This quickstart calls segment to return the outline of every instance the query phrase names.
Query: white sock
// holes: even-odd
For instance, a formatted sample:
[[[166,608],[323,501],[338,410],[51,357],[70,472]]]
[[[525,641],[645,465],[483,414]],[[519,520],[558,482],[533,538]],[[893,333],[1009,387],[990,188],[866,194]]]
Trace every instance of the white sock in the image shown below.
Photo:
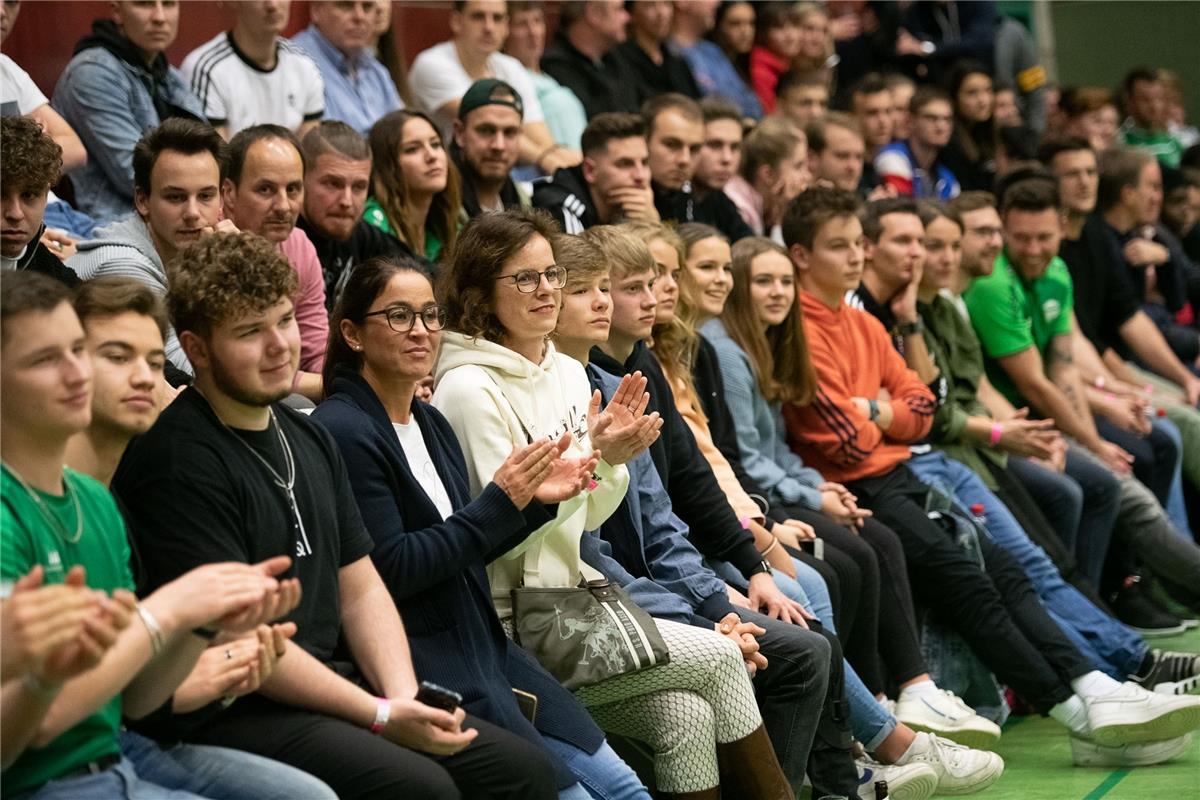
[[[895,764],[902,766],[909,762],[913,756],[923,752],[927,749],[929,738],[928,734],[918,732],[913,741],[903,754],[895,761]]]
[[[1100,671],[1094,670],[1071,681],[1071,686],[1077,695],[1084,698],[1094,698],[1110,695],[1122,689],[1122,684]]]
[[[927,694],[937,694],[939,690],[935,683],[930,679],[925,679],[905,687],[901,691],[901,696],[908,695],[915,696],[919,696]]]
[[[1086,707],[1080,696],[1072,695],[1069,699],[1058,704],[1049,711],[1049,716],[1062,724],[1074,733],[1087,733],[1087,716]]]

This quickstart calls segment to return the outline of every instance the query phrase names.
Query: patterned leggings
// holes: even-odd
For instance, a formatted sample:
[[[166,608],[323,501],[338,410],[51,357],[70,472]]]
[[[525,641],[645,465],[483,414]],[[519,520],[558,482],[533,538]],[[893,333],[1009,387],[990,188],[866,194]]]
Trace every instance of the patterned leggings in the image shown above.
[[[655,778],[660,791],[674,793],[694,792],[719,786],[715,745],[743,739],[762,724],[752,685],[737,647],[728,639],[708,630],[664,620],[655,620],[671,654],[667,664],[581,688],[576,693],[603,730],[645,742],[655,753]]]

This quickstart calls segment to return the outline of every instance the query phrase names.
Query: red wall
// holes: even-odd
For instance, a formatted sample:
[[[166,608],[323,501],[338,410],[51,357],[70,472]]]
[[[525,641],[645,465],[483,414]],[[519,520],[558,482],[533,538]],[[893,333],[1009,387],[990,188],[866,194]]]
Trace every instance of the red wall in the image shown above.
[[[92,0],[26,0],[20,4],[19,18],[13,32],[4,43],[3,50],[30,74],[45,94],[50,96],[60,73],[70,59],[75,43],[90,31],[92,19],[110,16],[111,3]],[[408,63],[419,51],[450,37],[447,19],[451,2],[395,2],[393,6],[392,24]],[[182,3],[179,35],[167,54],[171,63],[178,66],[186,54],[232,24],[233,11],[225,3],[202,0],[190,0]],[[291,21],[286,32],[289,36],[307,25],[308,17],[307,1],[293,0],[291,10]]]

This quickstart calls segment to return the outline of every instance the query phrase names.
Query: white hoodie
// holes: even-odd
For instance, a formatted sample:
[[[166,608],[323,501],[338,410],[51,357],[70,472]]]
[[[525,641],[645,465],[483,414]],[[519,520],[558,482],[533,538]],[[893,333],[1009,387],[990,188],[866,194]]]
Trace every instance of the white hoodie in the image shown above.
[[[443,334],[440,354],[435,370],[436,388],[431,402],[448,419],[462,447],[469,473],[472,498],[478,496],[515,446],[548,436],[556,439],[569,430],[574,440],[565,455],[574,458],[592,451],[588,437],[587,410],[592,392],[582,364],[557,352],[550,343],[540,366],[500,344],[450,331]],[[557,506],[557,516],[487,567],[494,603],[501,618],[511,617],[511,590],[522,586],[568,587],[604,577],[580,559],[579,542],[583,531],[596,529],[620,505],[629,483],[625,466],[613,466],[601,459],[595,471],[596,486]]]

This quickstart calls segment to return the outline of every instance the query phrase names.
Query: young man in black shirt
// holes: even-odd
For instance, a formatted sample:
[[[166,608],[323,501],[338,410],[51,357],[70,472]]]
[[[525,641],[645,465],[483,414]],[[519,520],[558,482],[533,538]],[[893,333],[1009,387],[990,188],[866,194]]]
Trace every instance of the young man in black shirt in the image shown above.
[[[551,766],[534,747],[462,712],[433,708],[414,699],[418,688],[401,619],[369,558],[372,543],[360,517],[338,449],[325,431],[278,402],[289,393],[299,357],[299,335],[290,298],[296,287],[296,273],[269,243],[251,234],[215,234],[192,246],[177,262],[167,300],[172,319],[196,371],[196,382],[169,406],[152,429],[130,447],[112,484],[125,502],[151,587],[195,565],[215,561],[254,561],[280,554],[291,554],[305,597],[288,619],[297,624],[296,644],[259,691],[180,735],[189,741],[235,747],[298,766],[324,780],[343,798],[421,796],[452,799],[460,796],[553,797]]]
[[[366,139],[347,124],[336,120],[324,120],[304,137],[301,143],[306,164],[304,205],[296,226],[306,233],[316,250],[324,275],[326,304],[331,311],[339,296],[341,289],[355,265],[373,257],[405,256],[415,257],[410,248],[394,237],[364,221],[362,215],[369,189],[372,158]]]
[[[534,183],[533,205],[549,212],[567,234],[579,234],[593,225],[635,220],[657,222],[659,218],[650,184],[650,173],[644,123],[638,115],[627,113],[602,113],[590,120],[581,137],[583,161],[579,166],[557,170],[550,180]]]
[[[62,149],[32,118],[6,117],[0,120],[0,149],[6,154],[0,165],[0,215],[3,227],[3,237],[0,243],[0,266],[3,270],[18,269],[42,273],[72,287],[79,284],[80,278],[40,241],[45,228],[43,219],[49,191],[58,180],[62,161]]]
[[[635,112],[640,104],[636,75],[624,61],[616,56],[615,47],[626,40],[626,25],[631,17],[620,0],[587,0],[587,2],[569,2],[561,5],[557,36],[546,49],[541,61],[542,70],[576,95],[584,107],[589,120],[602,113],[615,112]]]
[[[704,114],[699,103],[682,94],[669,93],[654,97],[644,105],[641,112],[645,125],[654,200],[659,215],[664,222],[701,222],[714,226],[733,242],[754,234],[725,192],[711,191],[698,193],[692,181],[699,162],[706,131]]]

